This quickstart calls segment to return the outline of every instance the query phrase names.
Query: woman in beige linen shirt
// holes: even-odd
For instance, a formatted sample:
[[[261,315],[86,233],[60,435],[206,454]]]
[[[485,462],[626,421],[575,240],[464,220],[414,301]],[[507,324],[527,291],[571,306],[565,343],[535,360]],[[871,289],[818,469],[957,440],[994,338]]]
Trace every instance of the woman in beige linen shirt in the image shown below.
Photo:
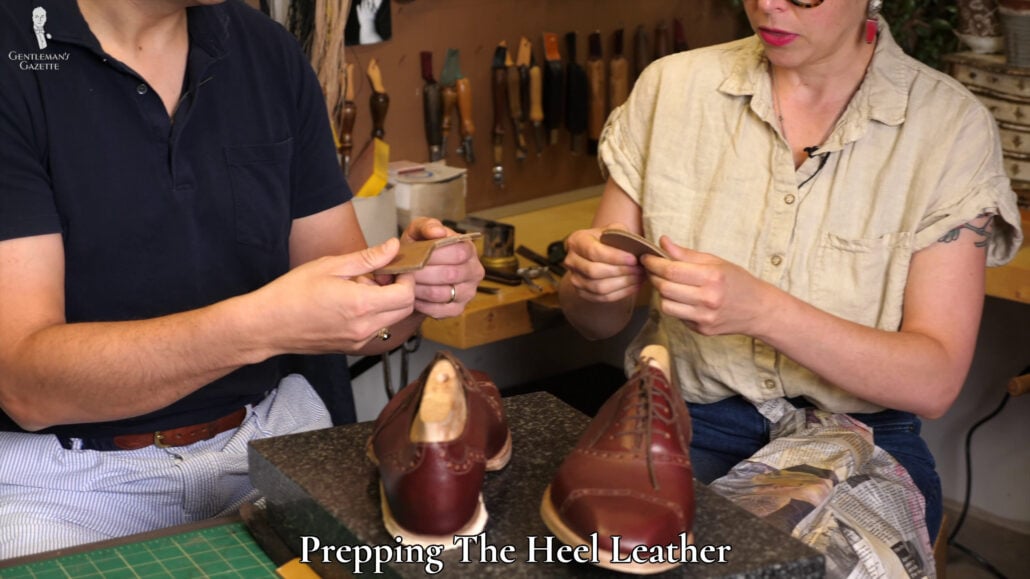
[[[999,139],[990,113],[956,81],[905,56],[878,15],[879,0],[744,0],[755,36],[658,60],[641,75],[628,102],[610,115],[598,154],[609,178],[592,228],[571,234],[560,297],[568,319],[586,336],[600,339],[624,329],[645,278],[653,285],[652,314],[626,355],[631,361],[646,343],[666,343],[675,357],[675,375],[695,422],[692,454],[695,476],[708,483],[768,442],[768,424],[753,405],[778,396],[833,412],[850,413],[872,427],[876,441],[905,467],[926,498],[928,528],[933,536],[940,521],[940,490],[932,456],[918,435],[920,417],[939,418],[955,400],[969,369],[982,309],[984,267],[1010,260],[1021,241],[1015,197],[1003,169]],[[605,227],[622,227],[659,243],[672,258],[644,257],[640,266],[631,254],[600,244],[599,233]]]

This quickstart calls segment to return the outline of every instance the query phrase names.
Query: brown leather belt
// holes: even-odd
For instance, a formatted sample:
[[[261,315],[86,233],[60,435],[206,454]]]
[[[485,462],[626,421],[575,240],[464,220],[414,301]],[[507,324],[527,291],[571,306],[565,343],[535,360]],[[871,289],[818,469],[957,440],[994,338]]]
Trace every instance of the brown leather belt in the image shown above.
[[[124,450],[134,450],[154,445],[160,447],[175,447],[186,446],[203,440],[207,440],[221,433],[240,426],[248,413],[245,406],[230,414],[209,422],[160,431],[136,434],[117,435],[112,438],[113,444],[118,448]]]

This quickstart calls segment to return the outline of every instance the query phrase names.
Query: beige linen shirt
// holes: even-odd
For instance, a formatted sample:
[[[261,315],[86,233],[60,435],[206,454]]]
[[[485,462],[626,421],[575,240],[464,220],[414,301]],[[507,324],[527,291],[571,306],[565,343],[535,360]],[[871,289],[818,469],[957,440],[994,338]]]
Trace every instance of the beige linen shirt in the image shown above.
[[[640,205],[645,236],[656,241],[664,234],[681,245],[712,254],[747,269],[754,275],[831,314],[881,330],[898,331],[902,319],[904,291],[912,254],[933,244],[947,232],[983,214],[994,214],[995,233],[986,252],[988,265],[999,265],[1014,257],[1022,238],[1015,194],[1004,171],[997,128],[989,112],[957,81],[904,55],[883,23],[867,76],[824,144],[798,168],[774,118],[767,59],[757,37],[672,55],[653,63],[639,78],[628,102],[611,113],[600,142],[599,159],[603,170]],[[628,366],[645,344],[664,343],[674,353],[676,378],[687,401],[709,403],[739,394],[752,401],[801,396],[830,412],[873,412],[882,408],[844,392],[759,340],[743,335],[701,336],[680,321],[654,310],[626,354]]]

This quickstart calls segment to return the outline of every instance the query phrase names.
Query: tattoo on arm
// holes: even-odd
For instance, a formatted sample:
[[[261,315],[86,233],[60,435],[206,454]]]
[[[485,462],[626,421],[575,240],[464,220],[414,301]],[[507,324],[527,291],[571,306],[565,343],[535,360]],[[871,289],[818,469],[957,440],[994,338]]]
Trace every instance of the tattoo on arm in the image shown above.
[[[948,243],[958,240],[963,229],[967,229],[973,232],[977,237],[974,242],[975,247],[986,248],[993,234],[991,224],[993,216],[985,215],[981,215],[976,219],[986,218],[981,225],[977,225],[972,221],[964,224],[949,231],[945,235],[938,239],[939,242]]]

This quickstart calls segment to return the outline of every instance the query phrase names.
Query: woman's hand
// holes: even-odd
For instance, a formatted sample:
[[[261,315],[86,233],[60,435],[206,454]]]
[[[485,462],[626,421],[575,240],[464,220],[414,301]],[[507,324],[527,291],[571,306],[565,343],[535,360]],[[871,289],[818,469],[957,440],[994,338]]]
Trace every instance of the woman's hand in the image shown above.
[[[665,259],[654,256],[645,256],[642,261],[650,277],[651,282],[661,298],[659,308],[662,313],[683,320],[694,330],[704,335],[742,334],[754,336],[759,333],[762,314],[767,311],[764,304],[771,286],[755,277],[743,268],[710,254],[695,251],[675,244],[664,235],[659,242],[672,259]]]
[[[595,228],[576,231],[567,238],[567,252],[564,264],[567,271],[566,276],[577,296],[590,303],[609,303],[616,302],[635,295],[639,290],[645,278],[644,271],[633,254],[600,243],[600,234],[605,229],[627,229],[622,224],[614,223],[604,228]]]
[[[426,266],[413,274],[415,302],[414,307],[415,311],[434,318],[442,318],[460,315],[469,301],[475,296],[477,286],[484,276],[485,271],[479,260],[474,244],[467,241],[435,248]],[[446,227],[437,219],[420,217],[411,222],[401,237],[401,243],[408,243],[457,235],[454,231]]]

